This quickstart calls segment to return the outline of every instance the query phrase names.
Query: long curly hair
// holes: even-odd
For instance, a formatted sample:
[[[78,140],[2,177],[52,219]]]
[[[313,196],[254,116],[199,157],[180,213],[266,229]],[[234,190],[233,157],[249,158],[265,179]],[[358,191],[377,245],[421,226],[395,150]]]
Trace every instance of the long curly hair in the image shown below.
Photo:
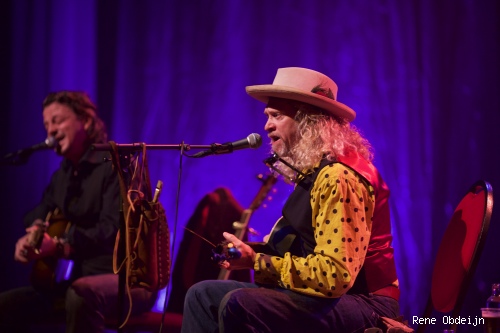
[[[90,119],[91,123],[87,131],[90,143],[103,143],[107,141],[107,131],[104,123],[97,114],[97,108],[90,98],[85,92],[75,91],[59,91],[55,92],[49,93],[42,103],[44,108],[51,104],[56,102],[67,106],[71,108],[78,118],[84,121]]]
[[[297,111],[294,118],[298,123],[298,142],[291,148],[289,156],[282,158],[300,171],[312,170],[323,158],[333,162],[337,157],[344,156],[349,152],[356,152],[368,161],[372,161],[374,156],[372,147],[368,140],[364,138],[358,129],[353,125],[341,118],[333,116],[314,106],[306,104],[296,104]],[[285,176],[291,179],[295,179],[295,172],[288,167],[279,162],[274,166]]]

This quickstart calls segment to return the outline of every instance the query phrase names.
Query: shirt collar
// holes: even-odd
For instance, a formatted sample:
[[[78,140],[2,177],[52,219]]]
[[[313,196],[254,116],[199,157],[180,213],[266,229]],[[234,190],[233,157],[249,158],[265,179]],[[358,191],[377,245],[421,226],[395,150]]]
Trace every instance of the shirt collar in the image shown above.
[[[101,151],[93,150],[90,146],[79,161],[77,165],[77,169],[78,168],[84,165],[98,165],[103,163],[111,159],[109,152],[105,151]],[[71,161],[67,159],[63,159],[63,166],[66,170],[72,167]]]

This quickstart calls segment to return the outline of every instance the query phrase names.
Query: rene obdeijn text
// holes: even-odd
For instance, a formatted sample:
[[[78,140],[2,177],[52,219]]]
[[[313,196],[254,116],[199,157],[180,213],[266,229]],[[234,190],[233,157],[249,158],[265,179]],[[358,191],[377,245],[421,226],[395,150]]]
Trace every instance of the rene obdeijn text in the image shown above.
[[[465,317],[458,317],[454,318],[450,316],[444,316],[442,320],[443,324],[459,324],[464,325],[464,324],[476,326],[484,324],[484,318],[476,316],[471,319],[471,316]],[[433,325],[436,324],[437,320],[436,318],[425,318],[416,316],[412,316],[412,324],[422,325],[423,324],[429,324]]]

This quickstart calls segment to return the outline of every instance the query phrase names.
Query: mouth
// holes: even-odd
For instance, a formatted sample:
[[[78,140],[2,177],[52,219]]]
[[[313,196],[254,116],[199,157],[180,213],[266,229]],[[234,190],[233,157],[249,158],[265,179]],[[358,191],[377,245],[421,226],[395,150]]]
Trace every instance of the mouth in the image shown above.
[[[275,135],[270,135],[268,136],[271,141],[271,143],[272,143],[276,142],[280,140],[280,137]]]
[[[61,144],[63,139],[64,139],[64,136],[56,136],[55,139],[56,140],[54,148],[57,152],[60,152],[61,148]]]

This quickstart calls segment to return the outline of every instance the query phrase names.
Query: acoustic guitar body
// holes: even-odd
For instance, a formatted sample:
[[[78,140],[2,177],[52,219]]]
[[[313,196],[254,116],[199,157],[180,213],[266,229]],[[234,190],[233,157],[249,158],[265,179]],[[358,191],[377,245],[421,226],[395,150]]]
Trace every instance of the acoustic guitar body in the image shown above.
[[[53,290],[60,281],[58,269],[60,264],[61,259],[53,256],[47,256],[34,261],[30,279],[31,283],[37,290]],[[54,215],[49,219],[49,224],[45,231],[52,237],[62,237],[66,232],[69,222],[60,215]],[[43,229],[40,229],[40,233],[37,237],[43,237]],[[35,242],[41,244],[41,240]]]

